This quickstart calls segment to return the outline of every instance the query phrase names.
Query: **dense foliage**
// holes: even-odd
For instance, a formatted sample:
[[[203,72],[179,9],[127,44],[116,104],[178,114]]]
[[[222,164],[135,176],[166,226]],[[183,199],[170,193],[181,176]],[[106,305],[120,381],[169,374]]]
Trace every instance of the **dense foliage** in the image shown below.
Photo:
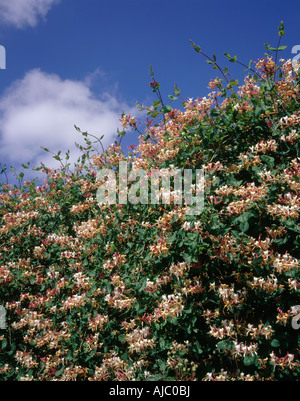
[[[0,330],[0,380],[241,380],[297,380],[300,373],[300,334],[291,323],[298,313],[300,285],[299,262],[300,150],[299,146],[300,102],[298,66],[267,54],[249,68],[243,84],[227,80],[228,72],[208,83],[213,92],[201,99],[184,100],[184,111],[176,110],[164,104],[152,71],[152,90],[159,98],[147,111],[150,118],[136,148],[126,156],[117,141],[103,153],[93,152],[86,133],[87,148],[82,148],[84,155],[73,172],[66,166],[56,170],[44,169],[48,176],[41,187],[28,180],[19,188],[4,184],[0,196],[0,300],[6,311],[6,327]],[[201,215],[186,215],[186,204],[97,204],[96,191],[101,184],[96,178],[97,171],[102,168],[118,170],[119,161],[128,161],[129,169],[141,168],[150,173],[151,169],[205,169],[205,206]],[[127,129],[139,130],[136,118],[123,113],[121,138]],[[172,100],[182,95],[176,86]],[[219,68],[214,57],[210,63]],[[192,43],[198,54],[202,50]],[[238,61],[228,55],[229,61]]]

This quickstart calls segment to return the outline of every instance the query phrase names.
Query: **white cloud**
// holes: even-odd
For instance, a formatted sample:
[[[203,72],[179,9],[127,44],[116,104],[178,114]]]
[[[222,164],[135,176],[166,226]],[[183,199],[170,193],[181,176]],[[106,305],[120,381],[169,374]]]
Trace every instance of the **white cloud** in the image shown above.
[[[36,25],[40,18],[44,18],[49,11],[51,7],[59,2],[61,0],[0,0],[0,19],[4,22],[8,24],[13,25],[18,28],[23,28],[28,25],[32,27]]]
[[[74,144],[75,142],[83,144],[82,136],[75,130],[74,125],[78,126],[82,131],[86,131],[98,137],[104,134],[103,143],[105,148],[116,138],[117,128],[121,128],[119,119],[123,110],[135,114],[135,108],[131,108],[126,104],[120,102],[114,97],[106,92],[99,97],[94,96],[87,79],[83,81],[65,80],[54,74],[49,74],[37,69],[27,72],[23,79],[14,82],[4,93],[0,99],[0,159],[13,164],[30,162],[32,167],[39,166],[41,161],[49,167],[59,167],[59,163],[39,147],[43,146],[55,152],[61,149],[63,157],[69,148],[73,162],[77,160],[80,153]]]

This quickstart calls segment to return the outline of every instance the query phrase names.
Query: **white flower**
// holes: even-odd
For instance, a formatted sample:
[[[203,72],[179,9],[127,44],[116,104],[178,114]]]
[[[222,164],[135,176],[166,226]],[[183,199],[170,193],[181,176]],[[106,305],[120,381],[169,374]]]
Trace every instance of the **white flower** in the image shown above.
[[[185,230],[189,230],[191,227],[191,223],[189,222],[185,222],[183,225],[183,229]]]

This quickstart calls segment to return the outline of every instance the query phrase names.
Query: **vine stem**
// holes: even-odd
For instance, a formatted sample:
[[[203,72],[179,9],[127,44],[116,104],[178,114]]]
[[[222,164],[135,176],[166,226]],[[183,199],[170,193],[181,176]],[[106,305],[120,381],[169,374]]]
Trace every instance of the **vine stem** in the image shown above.
[[[197,53],[200,53],[205,57],[217,67],[225,79],[228,84],[229,84],[229,81],[225,75],[223,71],[220,67],[215,60],[211,59],[209,56],[202,52],[202,50],[194,44],[192,40],[190,40],[190,42],[194,48]]]
[[[279,38],[276,50],[275,61],[275,65],[277,65],[278,49],[281,41],[281,37],[283,36],[279,36]],[[275,69],[274,80],[275,81],[276,76],[276,72],[277,72]]]
[[[228,84],[230,83],[225,74],[221,68],[216,62],[217,61],[212,60],[211,58],[201,51],[202,54],[214,64],[216,65],[219,70],[222,74]]]

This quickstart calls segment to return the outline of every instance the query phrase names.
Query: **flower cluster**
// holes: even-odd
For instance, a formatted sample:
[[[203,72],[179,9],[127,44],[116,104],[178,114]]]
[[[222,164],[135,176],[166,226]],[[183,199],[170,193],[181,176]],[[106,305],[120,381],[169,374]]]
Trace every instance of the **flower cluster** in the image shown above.
[[[153,348],[155,343],[153,339],[148,339],[149,331],[150,331],[149,326],[147,326],[140,329],[136,328],[131,332],[127,333],[125,338],[126,340],[129,344],[129,352],[131,353],[135,352],[140,353],[145,349],[149,347]]]
[[[285,357],[277,357],[274,351],[272,351],[272,353],[270,355],[271,363],[274,367],[274,371],[278,365],[281,369],[291,369],[292,371],[296,369],[295,368],[300,366],[300,364],[298,361],[294,361],[294,354],[291,354],[287,353]]]
[[[155,320],[159,320],[161,318],[166,319],[169,317],[176,317],[182,314],[183,308],[183,303],[182,296],[178,294],[177,295],[173,294],[167,295],[163,294],[165,295],[162,295],[162,300],[158,305],[158,309],[157,307],[154,311],[154,318]]]

